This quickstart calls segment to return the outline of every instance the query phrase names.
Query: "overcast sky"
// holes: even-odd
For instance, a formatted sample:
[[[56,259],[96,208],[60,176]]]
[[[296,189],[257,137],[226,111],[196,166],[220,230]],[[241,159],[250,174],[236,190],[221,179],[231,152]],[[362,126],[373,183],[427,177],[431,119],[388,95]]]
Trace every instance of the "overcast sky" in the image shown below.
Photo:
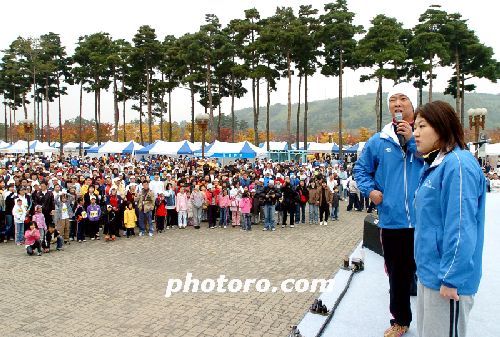
[[[5,49],[17,36],[30,37],[37,37],[48,32],[59,33],[69,55],[73,52],[79,36],[101,31],[110,33],[113,38],[123,38],[131,41],[139,26],[147,24],[155,28],[160,41],[166,34],[172,34],[178,37],[188,32],[195,32],[203,22],[206,13],[216,14],[223,25],[236,18],[243,18],[243,10],[255,7],[263,18],[272,15],[278,6],[291,6],[297,12],[300,5],[311,4],[322,12],[326,1],[268,0],[184,0],[180,1],[126,0],[90,0],[79,2],[60,0],[43,1],[35,0],[7,1],[2,3],[2,17],[0,21],[0,49]],[[475,31],[481,41],[494,49],[496,59],[500,59],[500,40],[498,36],[498,6],[495,1],[477,0],[422,0],[418,1],[398,0],[348,0],[349,9],[356,13],[355,23],[363,25],[367,30],[370,25],[369,21],[376,15],[382,13],[396,18],[407,28],[413,27],[418,21],[418,17],[432,4],[440,4],[447,12],[459,12],[468,21],[469,27]],[[309,81],[309,101],[330,98],[338,97],[338,78],[326,78],[318,74]],[[346,71],[344,90],[344,96],[352,96],[376,91],[376,81],[360,83],[359,76],[369,71],[360,69],[355,72]],[[190,100],[188,90],[178,89],[172,93],[173,120],[179,121],[190,119]],[[71,87],[68,95],[63,97],[63,119],[74,118],[79,112],[79,91],[77,87]],[[103,122],[112,122],[113,110],[112,96],[105,93],[101,101],[101,116]],[[484,80],[476,80],[469,82],[477,84],[477,92],[500,94],[500,85]],[[437,74],[434,89],[438,93],[444,90],[447,81],[452,73],[452,69],[441,69]],[[279,84],[277,92],[272,94],[271,103],[286,103],[287,91],[287,82],[283,79]],[[93,95],[84,95],[84,118],[93,118]],[[236,109],[251,107],[251,98],[249,94],[236,101]],[[297,92],[298,81],[295,77],[292,82],[293,88],[292,99],[295,103],[298,99]],[[229,113],[231,100],[227,99],[222,102],[222,113]],[[130,101],[127,105],[128,120],[138,118],[137,113],[130,110]],[[195,113],[202,113],[202,107],[197,103]],[[261,102],[265,102],[265,93],[263,89]],[[386,89],[392,82],[384,83]]]

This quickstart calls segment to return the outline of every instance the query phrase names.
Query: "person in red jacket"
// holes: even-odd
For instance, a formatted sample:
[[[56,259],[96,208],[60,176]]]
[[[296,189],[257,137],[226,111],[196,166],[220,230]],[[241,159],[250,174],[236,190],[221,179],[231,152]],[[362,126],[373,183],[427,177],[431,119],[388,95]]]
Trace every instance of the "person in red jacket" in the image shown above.
[[[155,216],[156,215],[157,232],[162,233],[164,229],[165,221],[167,215],[166,202],[163,192],[159,192],[157,198],[155,202],[156,210]]]

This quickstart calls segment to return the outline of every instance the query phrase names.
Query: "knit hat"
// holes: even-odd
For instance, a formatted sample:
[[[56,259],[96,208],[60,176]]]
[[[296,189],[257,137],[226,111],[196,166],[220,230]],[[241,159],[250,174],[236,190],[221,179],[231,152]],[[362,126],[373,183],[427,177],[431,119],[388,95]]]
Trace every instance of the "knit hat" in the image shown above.
[[[414,110],[416,110],[417,106],[417,90],[413,85],[409,83],[404,82],[402,83],[397,84],[390,89],[387,96],[387,105],[389,108],[389,101],[392,96],[396,94],[403,94],[407,96],[410,100],[412,104]]]

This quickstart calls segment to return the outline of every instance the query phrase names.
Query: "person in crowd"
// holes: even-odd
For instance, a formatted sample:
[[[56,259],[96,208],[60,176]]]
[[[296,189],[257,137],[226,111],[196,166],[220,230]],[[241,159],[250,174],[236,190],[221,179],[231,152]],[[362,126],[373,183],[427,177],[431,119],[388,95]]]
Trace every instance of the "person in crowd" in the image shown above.
[[[332,196],[332,212],[331,217],[333,221],[338,221],[339,219],[339,205],[340,197],[339,186],[336,186],[333,191]]]
[[[200,191],[200,187],[196,184],[193,191],[191,196],[191,200],[193,215],[193,225],[195,229],[199,229],[200,228],[202,212],[203,210],[203,206],[205,203],[205,197],[204,193]]]
[[[267,185],[264,189],[261,194],[261,199],[263,199],[265,219],[264,222],[264,226],[263,230],[266,231],[270,230],[271,231],[275,231],[275,221],[274,216],[276,204],[280,197],[281,197],[281,193],[275,188],[273,180],[268,180]]]
[[[227,228],[229,216],[229,214],[230,198],[228,192],[228,190],[224,188],[221,194],[218,195],[217,202],[220,212],[219,227]]]
[[[77,229],[76,228],[77,236],[77,240],[80,244],[81,243],[86,241],[85,237],[85,233],[88,231],[87,226],[88,221],[87,223],[88,218],[87,214],[87,210],[84,205],[84,199],[81,197],[79,197],[76,202],[77,205],[75,209],[75,218]]]
[[[56,250],[59,251],[64,250],[63,245],[63,238],[60,234],[58,230],[56,229],[54,224],[51,224],[48,228],[45,234],[45,236],[43,236],[42,246],[44,254],[45,253],[49,253],[50,251],[51,244],[56,244]]]
[[[415,258],[419,282],[417,301],[418,323],[417,328],[420,337],[467,336],[467,324],[481,278],[484,234],[486,191],[484,175],[477,161],[466,147],[463,128],[455,111],[447,102],[435,101],[419,107],[416,111],[415,129],[414,134],[418,152],[423,155],[425,162],[422,176],[415,194],[414,208],[416,212],[415,237]]]
[[[118,217],[112,205],[108,204],[106,208],[106,212],[103,214],[104,220],[104,226],[103,230],[104,238],[106,242],[111,241],[116,241],[117,223]]]
[[[154,208],[155,199],[154,194],[150,189],[148,181],[142,181],[142,187],[141,192],[136,197],[136,201],[139,212],[139,217],[138,215],[139,223],[139,236],[144,236],[146,228],[145,225],[147,223],[149,231],[149,236],[152,237],[154,232],[154,227],[152,221],[152,212]]]
[[[209,184],[206,193],[205,191],[205,196],[207,207],[207,215],[208,225],[210,229],[212,229],[216,227],[217,208],[217,205],[216,201],[218,193],[216,191],[215,187],[211,184]]]
[[[5,202],[5,223],[3,237],[5,243],[10,239],[15,237],[15,231],[14,220],[13,209],[16,204],[17,195],[15,192],[15,186],[13,183],[8,185],[7,190],[3,194]]]
[[[45,236],[47,230],[47,226],[45,220],[45,218],[42,211],[42,206],[40,205],[36,205],[34,211],[33,218],[32,216],[32,221],[35,221],[40,232],[40,236],[42,239],[46,237]]]
[[[26,251],[28,255],[34,255],[34,251],[36,248],[37,252],[37,256],[41,256],[42,254],[40,237],[40,233],[37,227],[37,226],[36,222],[32,221],[29,228],[24,234],[24,239],[26,247]]]
[[[245,191],[242,196],[242,197],[239,202],[239,208],[243,222],[241,229],[245,231],[251,231],[251,214],[252,200],[248,191]]]
[[[16,244],[18,245],[22,245],[23,243],[24,224],[27,216],[27,212],[26,207],[23,203],[23,201],[21,198],[17,198],[16,201],[14,208],[13,206],[12,214],[14,218],[15,229],[16,237]]]
[[[178,224],[177,223],[176,200],[176,196],[175,192],[172,188],[172,184],[168,183],[166,188],[165,195],[166,204],[167,212],[167,229],[171,229]]]
[[[176,199],[176,209],[178,216],[178,220],[179,228],[184,229],[187,227],[187,219],[188,215],[187,213],[188,209],[189,201],[187,194],[184,187],[180,187],[179,193],[177,194]]]
[[[283,197],[282,208],[283,213],[282,224],[282,228],[285,228],[287,223],[287,215],[289,215],[290,221],[290,228],[294,228],[294,218],[296,207],[298,200],[298,194],[292,187],[290,183],[290,179],[287,177],[284,184],[281,188],[281,193]]]
[[[231,223],[233,228],[237,227],[235,226],[240,226],[240,220],[241,222],[240,216],[239,201],[240,203],[242,193],[239,189],[237,190],[235,189],[236,193],[235,194],[230,196],[230,209],[232,217],[232,219]]]
[[[326,180],[322,180],[318,193],[319,215],[319,225],[328,226],[328,219],[330,211],[331,206],[333,202],[333,194],[328,186]]]
[[[88,221],[89,235],[92,240],[100,240],[99,229],[99,222],[102,213],[101,208],[97,203],[97,199],[95,195],[90,196],[90,205],[86,208],[86,212],[88,216]]]
[[[389,278],[390,292],[390,311],[393,317],[390,321],[390,327],[384,332],[384,337],[400,337],[408,331],[412,318],[410,299],[415,281],[414,239],[415,213],[411,205],[418,183],[423,161],[418,157],[415,140],[413,136],[414,110],[417,105],[417,95],[416,90],[411,84],[401,83],[390,89],[387,102],[392,119],[381,131],[373,136],[366,142],[360,157],[354,166],[353,171],[356,185],[364,196],[368,196],[377,207],[379,218],[378,225],[381,229],[381,240],[384,253],[385,268]]]
[[[54,221],[57,225],[58,232],[63,236],[65,244],[69,243],[69,228],[70,230],[69,223],[70,219],[74,217],[73,207],[66,193],[63,193],[56,197],[55,203],[56,207],[54,217]]]
[[[124,213],[124,223],[126,230],[126,237],[128,238],[131,236],[135,236],[135,229],[137,222],[137,217],[135,208],[133,203],[129,202],[126,209]]]
[[[164,229],[165,225],[165,221],[167,214],[166,203],[164,195],[164,192],[159,192],[157,197],[155,201],[155,216],[156,228],[158,233],[162,233]]]
[[[318,224],[319,222],[319,189],[315,180],[312,180],[309,185],[308,189],[309,193],[309,198],[308,202],[309,206],[309,224]]]
[[[306,206],[308,202],[309,198],[309,191],[306,186],[305,184],[305,180],[300,180],[298,185],[296,188],[296,192],[298,193],[299,199],[296,208],[297,210],[295,218],[295,223],[299,223],[305,224],[305,214]]]

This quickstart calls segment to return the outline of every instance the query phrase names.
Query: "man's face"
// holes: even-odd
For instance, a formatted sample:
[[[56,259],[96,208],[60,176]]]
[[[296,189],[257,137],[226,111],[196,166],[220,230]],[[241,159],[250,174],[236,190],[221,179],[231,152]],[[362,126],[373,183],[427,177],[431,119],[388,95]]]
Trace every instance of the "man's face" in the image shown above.
[[[404,94],[399,93],[394,95],[390,97],[389,102],[389,111],[394,119],[396,113],[402,113],[403,119],[409,122],[413,122],[414,116],[414,109],[411,102],[409,98]]]

